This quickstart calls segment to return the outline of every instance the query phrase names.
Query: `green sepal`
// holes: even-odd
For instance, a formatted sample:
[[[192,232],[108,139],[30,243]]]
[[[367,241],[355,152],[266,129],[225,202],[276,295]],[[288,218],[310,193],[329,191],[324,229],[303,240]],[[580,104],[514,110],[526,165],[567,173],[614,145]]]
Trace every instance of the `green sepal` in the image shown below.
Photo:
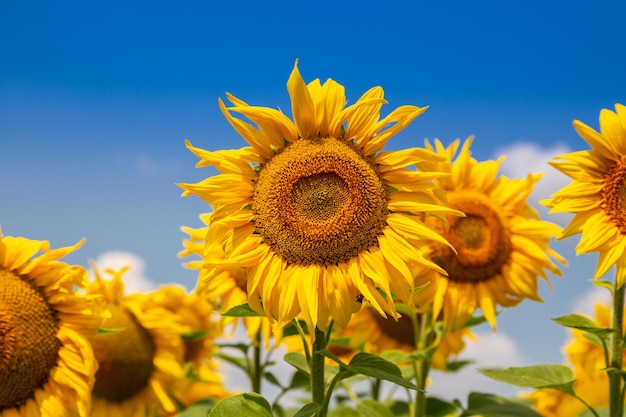
[[[224,316],[233,317],[257,317],[261,315],[251,308],[248,303],[245,303],[240,305],[233,307],[227,311],[221,314]]]

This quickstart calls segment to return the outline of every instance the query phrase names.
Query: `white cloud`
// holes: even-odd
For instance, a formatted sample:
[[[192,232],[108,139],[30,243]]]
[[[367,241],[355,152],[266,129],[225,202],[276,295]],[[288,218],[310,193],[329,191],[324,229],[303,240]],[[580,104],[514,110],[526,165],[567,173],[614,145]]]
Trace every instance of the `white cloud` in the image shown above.
[[[498,158],[504,154],[506,157],[499,172],[511,178],[522,178],[531,173],[543,173],[542,178],[538,181],[528,202],[538,210],[544,220],[549,210],[537,202],[546,198],[571,182],[571,179],[548,164],[554,157],[572,151],[564,144],[556,144],[548,148],[542,148],[538,144],[530,142],[519,142],[497,150],[494,159]],[[567,224],[572,216],[568,214],[552,214],[547,220],[563,225]]]
[[[458,399],[466,404],[467,397],[470,392],[477,392],[488,393],[505,396],[514,396],[524,390],[518,387],[506,384],[490,379],[479,372],[476,368],[501,368],[523,366],[529,365],[512,338],[501,332],[494,334],[488,331],[480,333],[476,332],[477,340],[469,340],[464,351],[459,355],[458,360],[470,360],[474,362],[455,373],[445,373],[437,371],[431,371],[430,376],[432,384],[428,389],[429,395],[448,400]]]
[[[139,256],[130,252],[122,251],[110,251],[102,254],[95,259],[96,268],[102,273],[108,268],[118,270],[126,266],[130,266],[124,276],[125,294],[129,294],[137,292],[148,292],[154,290],[156,286],[154,282],[149,278],[145,276],[146,262]],[[93,272],[90,267],[90,276],[93,277]]]

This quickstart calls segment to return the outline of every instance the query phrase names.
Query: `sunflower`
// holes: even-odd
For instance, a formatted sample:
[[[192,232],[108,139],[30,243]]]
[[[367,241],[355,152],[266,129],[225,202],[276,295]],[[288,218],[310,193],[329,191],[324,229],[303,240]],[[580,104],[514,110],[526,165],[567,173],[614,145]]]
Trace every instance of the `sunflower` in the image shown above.
[[[576,249],[577,255],[592,252],[598,252],[599,256],[594,278],[598,278],[606,273],[612,266],[616,264],[616,281],[619,288],[626,282],[626,191],[626,105],[615,104],[616,113],[604,108],[599,115],[600,133],[578,120],[574,121],[574,127],[582,138],[590,145],[592,149],[569,153],[555,157],[549,164],[573,179],[571,183],[553,194],[551,199],[541,202],[551,208],[550,213],[574,213],[573,219],[557,238],[561,239],[580,233],[581,237]]]
[[[215,309],[221,313],[248,302],[246,270],[242,268],[221,270],[215,275],[215,270],[207,270],[200,259],[185,263],[186,268],[198,270],[199,277],[196,292],[213,304]],[[189,238],[183,241],[184,250],[179,252],[178,257],[197,256],[202,257],[206,243],[205,239],[211,219],[212,213],[206,213],[199,217],[206,226],[201,228],[181,227],[182,231],[188,234]],[[270,336],[276,332],[272,330],[269,320],[264,317],[241,317],[249,338],[256,344],[260,333],[264,339],[266,347],[270,344]],[[240,317],[222,315],[220,320],[224,327],[230,326],[234,334]]]
[[[103,328],[110,330],[96,336],[92,344],[99,365],[92,393],[92,417],[152,416],[161,412],[176,412],[176,406],[167,393],[172,383],[183,377],[182,363],[184,352],[183,342],[181,336],[187,329],[178,322],[175,315],[163,308],[155,307],[147,296],[143,294],[123,295],[124,286],[122,277],[127,268],[117,271],[105,270],[112,276],[112,280],[105,281],[94,266],[95,278],[88,288],[88,294],[100,294],[105,298],[110,316],[102,324]]]
[[[448,276],[437,273],[416,274],[416,285],[430,284],[415,294],[415,303],[422,308],[432,308],[435,317],[441,316],[447,326],[455,327],[462,326],[479,306],[491,326],[496,327],[496,306],[512,307],[526,298],[539,301],[537,278],[541,277],[549,283],[547,272],[560,276],[560,269],[556,266],[551,257],[564,264],[566,260],[548,246],[551,238],[561,230],[557,225],[540,220],[537,212],[526,202],[541,174],[530,174],[524,179],[510,179],[503,176],[497,177],[498,168],[503,160],[478,162],[472,157],[469,149],[473,138],[469,137],[462,146],[457,158],[453,161],[460,144],[459,139],[446,148],[437,140],[434,147],[427,141],[427,148],[434,150],[449,161],[451,176],[438,180],[451,207],[465,213],[466,217],[447,216],[448,224],[434,216],[425,217],[425,222],[439,232],[451,243],[455,250],[436,242],[431,245],[430,258],[448,272]]]
[[[408,266],[413,263],[427,264],[441,271],[439,267],[427,260],[414,245],[426,239],[447,243],[439,235],[423,225],[417,216],[426,213],[457,213],[432,198],[428,191],[434,187],[431,179],[445,174],[430,171],[442,157],[422,148],[382,152],[387,141],[425,111],[426,107],[402,106],[380,119],[380,109],[385,102],[382,87],[373,87],[348,108],[343,86],[330,79],[322,84],[319,78],[305,85],[296,64],[287,83],[294,121],[278,110],[250,105],[229,94],[230,108],[219,99],[219,105],[226,118],[249,145],[240,149],[209,152],[187,143],[188,148],[201,159],[196,167],[213,166],[221,173],[194,184],[179,184],[185,195],[197,195],[214,209],[206,240],[204,266],[215,269],[214,274],[244,267],[250,306],[280,327],[301,313],[311,330],[319,324],[323,328],[331,317],[341,327],[345,326],[363,298],[368,299],[380,314],[395,317],[394,296],[410,302],[414,281]],[[238,114],[252,121],[256,126],[232,115]],[[413,168],[416,163],[424,163],[424,171]]]
[[[397,320],[382,317],[366,304],[362,309],[354,315],[348,326],[337,334],[337,338],[349,338],[349,345],[356,347],[360,346],[360,350],[379,355],[392,350],[399,350],[409,353],[414,352],[417,348],[415,337],[415,332],[412,319],[408,315],[403,315]],[[458,354],[465,348],[465,338],[474,338],[473,333],[467,328],[459,328],[454,331],[448,332],[442,337],[432,358],[432,368],[446,371],[449,358]],[[421,316],[418,314],[418,321]]]
[[[568,362],[573,369],[575,381],[573,388],[576,393],[593,407],[597,409],[609,405],[609,379],[606,369],[607,365],[605,357],[605,352],[600,342],[581,330],[571,329],[572,338],[564,349]],[[552,389],[542,389],[533,392],[528,395],[537,411],[547,417],[576,416],[587,408],[578,400],[568,395]],[[609,306],[602,304],[595,304],[595,317],[591,318],[599,328],[611,328],[611,323],[610,317],[611,313]]]
[[[89,397],[96,369],[94,355],[87,338],[95,334],[102,319],[95,297],[88,297],[76,292],[74,288],[82,288],[87,282],[86,270],[79,266],[69,265],[58,260],[82,246],[83,240],[74,246],[50,250],[48,241],[31,240],[21,237],[2,236],[0,231],[0,376],[0,417],[36,416],[87,416],[90,405]]]
[[[228,395],[223,385],[221,377],[218,373],[217,366],[213,358],[216,348],[214,344],[215,339],[222,334],[222,329],[215,316],[215,311],[205,298],[194,292],[188,294],[183,287],[176,285],[167,285],[147,295],[146,305],[156,308],[162,308],[175,314],[178,322],[189,329],[181,335],[184,346],[184,362],[186,366],[188,377],[177,380],[172,390],[174,397],[186,407],[201,399],[222,399]]]

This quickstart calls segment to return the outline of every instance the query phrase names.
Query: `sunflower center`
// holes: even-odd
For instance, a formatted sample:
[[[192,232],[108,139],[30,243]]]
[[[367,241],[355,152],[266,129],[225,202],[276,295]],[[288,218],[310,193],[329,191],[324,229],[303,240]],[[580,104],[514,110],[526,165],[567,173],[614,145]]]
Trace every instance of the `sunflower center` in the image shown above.
[[[57,363],[61,342],[57,339],[58,323],[56,312],[49,304],[44,294],[28,280],[12,272],[0,267],[0,410],[19,406],[32,397],[34,392],[46,383],[51,370]]]
[[[626,234],[626,161],[621,160],[610,170],[601,191],[602,199],[602,206],[605,212],[613,222],[619,229],[622,234]]]
[[[464,212],[467,217],[448,217],[449,229],[445,230],[443,223],[437,218],[428,219],[428,223],[443,235],[452,245],[456,249],[457,255],[449,247],[439,244],[433,244],[432,259],[449,273],[448,280],[460,282],[477,282],[489,280],[500,274],[502,268],[508,261],[512,251],[512,246],[509,231],[504,220],[488,200],[480,195],[470,195],[451,192],[449,196],[449,206]]]
[[[405,315],[401,316],[397,321],[390,318],[385,318],[375,311],[369,311],[372,317],[383,334],[399,344],[408,346],[412,348],[416,347],[415,343],[413,322],[412,322],[411,318]]]
[[[351,143],[332,138],[323,138],[297,141],[272,158],[261,170],[252,200],[252,208],[255,214],[256,231],[273,250],[287,262],[302,265],[316,264],[325,266],[345,262],[369,247],[377,245],[377,236],[381,234],[387,215],[388,187],[375,168]]]
[[[105,320],[102,327],[112,329],[124,329],[118,332],[101,334],[96,336],[93,345],[95,356],[99,364],[99,368],[96,374],[96,380],[93,390],[93,395],[111,402],[118,403],[132,397],[146,387],[153,371],[153,360],[155,353],[155,345],[148,331],[140,325],[136,318],[130,313],[115,305],[109,306],[111,317]]]

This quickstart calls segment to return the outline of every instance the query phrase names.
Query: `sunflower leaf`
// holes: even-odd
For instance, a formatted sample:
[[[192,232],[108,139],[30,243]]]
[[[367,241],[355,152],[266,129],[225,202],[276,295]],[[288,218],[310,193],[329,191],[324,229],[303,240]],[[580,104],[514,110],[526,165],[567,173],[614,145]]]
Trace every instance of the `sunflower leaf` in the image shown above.
[[[302,372],[307,375],[310,375],[309,365],[305,355],[301,353],[297,352],[289,352],[284,355],[285,361],[293,366],[298,370]]]
[[[185,341],[197,341],[202,339],[206,337],[209,333],[208,331],[204,330],[191,330],[187,332],[186,332],[181,335],[181,338]]]
[[[498,381],[521,387],[540,389],[541,388],[552,388],[569,394],[574,395],[572,386],[574,381],[572,370],[568,367],[563,365],[550,364],[548,365],[538,365],[523,367],[497,368],[487,369],[478,368],[479,372],[488,377]]]
[[[565,327],[567,327],[585,331],[599,336],[600,337],[604,337],[609,334],[614,332],[614,329],[600,327],[594,322],[590,319],[584,316],[577,314],[571,314],[555,318],[552,318],[553,321]]]
[[[320,406],[316,403],[308,403],[299,410],[298,410],[296,414],[293,415],[293,417],[313,417],[317,412]]]
[[[380,403],[373,400],[367,400],[357,403],[356,407],[359,412],[361,416],[370,417],[394,417],[394,415],[388,407]]]
[[[210,400],[200,400],[175,416],[178,417],[206,417],[207,415],[214,406],[216,401]]]
[[[460,417],[467,417],[479,415],[485,417],[508,417],[512,416],[521,417],[542,417],[529,406],[518,400],[507,399],[492,394],[474,393],[470,393],[468,399],[468,405],[466,410],[462,413]]]
[[[403,377],[400,369],[393,363],[375,355],[363,352],[359,352],[354,356],[346,367],[348,371],[382,380],[386,380],[404,387],[417,390],[418,387]]]
[[[210,417],[233,417],[248,416],[269,417],[273,417],[270,405],[268,401],[260,395],[255,393],[244,393],[242,394],[234,395],[226,398],[217,403],[211,410],[208,415]]]
[[[251,308],[248,303],[246,303],[233,307],[222,314],[223,316],[234,317],[256,317],[261,315]]]

